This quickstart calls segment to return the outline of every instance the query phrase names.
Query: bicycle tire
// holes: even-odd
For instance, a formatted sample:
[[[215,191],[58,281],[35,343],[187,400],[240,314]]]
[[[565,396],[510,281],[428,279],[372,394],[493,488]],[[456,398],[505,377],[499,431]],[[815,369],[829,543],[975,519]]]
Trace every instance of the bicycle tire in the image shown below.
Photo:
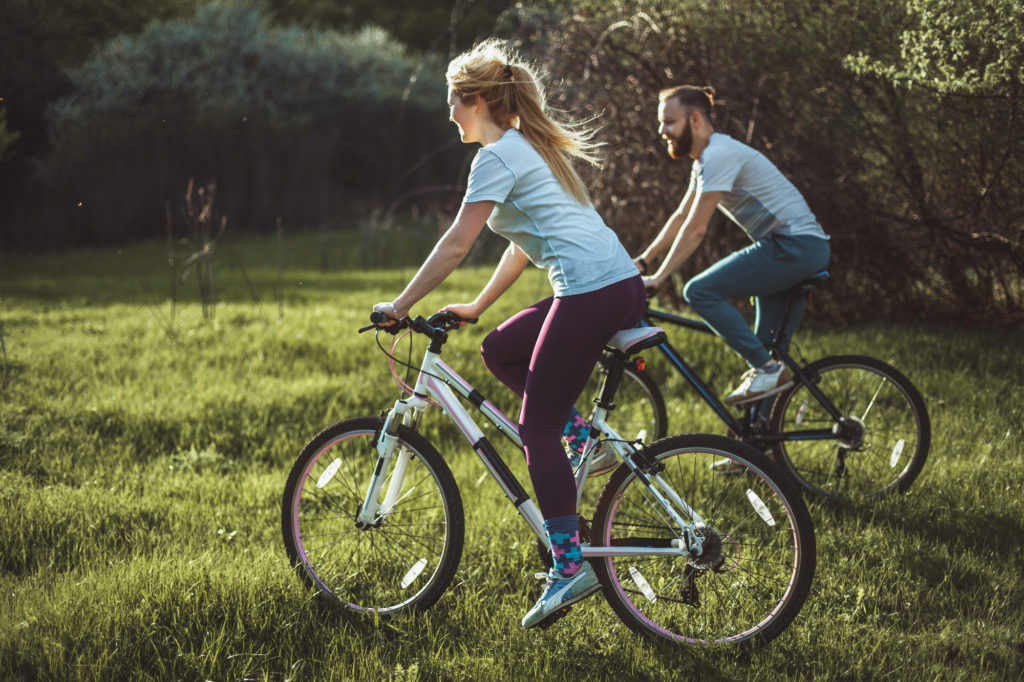
[[[839,355],[822,358],[808,365],[807,370],[817,385],[846,419],[848,433],[841,433],[836,440],[783,440],[772,447],[777,463],[806,490],[835,499],[845,498],[852,501],[868,500],[889,494],[905,492],[921,472],[930,448],[930,421],[922,395],[905,375],[883,361],[863,355]],[[780,395],[773,407],[769,429],[772,435],[785,435],[787,429],[840,428],[802,383],[798,384]]]
[[[799,491],[767,457],[739,441],[716,435],[692,434],[661,439],[646,449],[646,457],[662,466],[659,476],[704,518],[704,552],[701,557],[667,556],[602,557],[591,559],[609,605],[629,628],[654,639],[694,645],[731,645],[743,648],[765,644],[780,634],[797,616],[810,591],[816,563],[815,539],[812,521]],[[667,546],[679,537],[677,529],[637,475],[623,463],[610,478],[599,499],[592,532],[595,545]],[[741,468],[741,473],[725,473],[737,468],[712,466],[725,458]]]
[[[306,445],[290,470],[282,501],[282,531],[287,555],[303,582],[328,602],[354,612],[374,613],[384,616],[410,610],[424,610],[435,603],[450,584],[460,560],[464,541],[464,519],[462,502],[455,479],[438,451],[421,435],[403,426],[398,429],[399,447],[408,449],[412,455],[394,512],[366,529],[359,529],[354,522],[378,459],[374,441],[383,419],[376,417],[359,417],[342,421],[325,429]]]
[[[624,439],[636,438],[641,432],[647,433],[643,441],[651,443],[666,436],[668,420],[665,401],[655,380],[645,371],[627,365],[624,369],[622,380],[615,394],[615,409],[608,415],[608,420]],[[581,413],[585,415],[591,414],[593,410],[592,404],[586,402],[598,394],[603,377],[607,374],[610,355],[605,354],[595,368],[577,406]]]

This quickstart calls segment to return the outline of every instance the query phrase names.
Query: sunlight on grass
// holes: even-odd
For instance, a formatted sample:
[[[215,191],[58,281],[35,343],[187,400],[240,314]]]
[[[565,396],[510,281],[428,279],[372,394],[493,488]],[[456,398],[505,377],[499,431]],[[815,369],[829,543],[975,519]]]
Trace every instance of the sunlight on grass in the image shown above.
[[[1024,536],[1024,406],[1014,396],[1021,381],[1020,334],[884,325],[837,329],[814,324],[813,308],[798,342],[805,357],[850,352],[872,354],[901,368],[924,393],[933,424],[933,447],[924,471],[907,495],[867,507],[808,501],[817,525],[819,556],[815,591],[793,625],[767,648],[741,660],[731,652],[665,648],[647,644],[620,624],[600,596],[587,600],[549,631],[523,631],[518,622],[540,590],[531,575],[541,568],[534,540],[461,437],[437,415],[429,415],[422,430],[452,466],[466,508],[467,548],[451,590],[428,612],[383,623],[341,615],[317,605],[287,564],[280,535],[280,500],[290,462],[320,429],[347,416],[378,413],[398,396],[372,334],[356,335],[374,302],[391,298],[414,271],[413,266],[363,271],[341,241],[333,243],[331,265],[323,271],[317,234],[290,238],[281,288],[273,239],[240,241],[218,267],[218,302],[211,320],[204,320],[197,293],[180,281],[172,311],[165,249],[159,244],[45,256],[5,254],[0,279],[0,311],[11,379],[0,401],[0,679],[486,679],[541,678],[647,679],[688,678],[1006,679],[1016,674],[1024,649],[1020,538]],[[490,327],[550,291],[542,273],[530,271],[479,325],[454,333],[445,359],[513,418],[518,405],[479,362],[478,346]],[[655,354],[647,362],[667,397],[671,431],[722,431],[719,423]],[[717,339],[673,331],[672,341],[719,391],[729,389],[744,367]],[[476,295],[491,267],[463,267],[415,311],[424,313]],[[517,476],[527,480],[522,456],[499,437],[495,444]],[[423,343],[398,349],[418,363]]]

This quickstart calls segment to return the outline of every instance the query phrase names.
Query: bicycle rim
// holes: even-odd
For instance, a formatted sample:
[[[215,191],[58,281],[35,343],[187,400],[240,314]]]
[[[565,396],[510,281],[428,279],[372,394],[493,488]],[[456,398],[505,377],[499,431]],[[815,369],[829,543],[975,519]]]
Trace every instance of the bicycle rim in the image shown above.
[[[800,495],[771,462],[748,446],[719,436],[693,435],[667,438],[649,447],[647,453],[663,467],[658,476],[703,518],[704,550],[700,557],[669,556],[605,557],[593,560],[610,605],[628,626],[643,634],[680,643],[699,645],[736,645],[763,644],[778,635],[796,616],[808,595],[816,561],[812,523]],[[676,526],[639,478],[622,465],[607,485],[599,503],[594,532],[595,544],[667,547],[680,537]],[[735,467],[738,473],[726,473],[726,467]]]
[[[803,385],[798,385],[780,397],[773,411],[771,432],[778,434],[808,429],[835,429],[838,437],[825,440],[784,440],[775,447],[779,462],[805,489],[828,497],[864,500],[906,490],[921,471],[930,446],[930,424],[924,403],[916,389],[902,374],[881,361],[859,356],[836,356],[816,361],[807,369],[818,378],[817,385],[845,418],[845,425],[839,426]]]
[[[287,552],[300,577],[322,597],[349,610],[387,615],[408,609],[430,607],[449,585],[461,555],[463,536],[462,506],[452,474],[434,448],[416,433],[400,429],[400,446],[412,454],[393,511],[363,530],[354,523],[378,459],[373,442],[380,419],[358,418],[335,424],[310,442],[296,461],[287,484],[282,505],[282,525]],[[385,491],[390,483],[394,465],[385,480]]]

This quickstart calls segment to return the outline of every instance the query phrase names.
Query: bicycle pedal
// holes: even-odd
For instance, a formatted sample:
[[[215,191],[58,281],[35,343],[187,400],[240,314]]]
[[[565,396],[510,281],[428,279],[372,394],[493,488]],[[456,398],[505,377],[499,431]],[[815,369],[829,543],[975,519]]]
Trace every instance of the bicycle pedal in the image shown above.
[[[545,630],[567,614],[571,610],[571,605],[557,610],[553,612],[537,625],[540,629]]]

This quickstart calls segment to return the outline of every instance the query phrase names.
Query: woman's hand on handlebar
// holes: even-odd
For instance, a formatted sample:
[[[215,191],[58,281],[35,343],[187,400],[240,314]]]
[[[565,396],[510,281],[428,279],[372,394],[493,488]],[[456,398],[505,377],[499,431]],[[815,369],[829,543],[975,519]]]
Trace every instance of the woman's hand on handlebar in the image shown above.
[[[483,311],[480,307],[474,303],[466,304],[450,304],[441,308],[440,312],[446,312],[451,313],[464,320],[469,321],[476,321],[480,316]]]
[[[391,321],[378,325],[384,327],[391,326],[401,319],[407,317],[407,311],[403,312],[398,311],[394,302],[381,302],[373,305],[373,312],[377,312],[381,313],[391,320]]]
[[[371,324],[358,330],[361,333],[376,328],[385,330],[392,334],[397,334],[401,329],[405,327],[408,320],[407,315],[400,315],[393,302],[382,302],[374,305],[370,318]]]

